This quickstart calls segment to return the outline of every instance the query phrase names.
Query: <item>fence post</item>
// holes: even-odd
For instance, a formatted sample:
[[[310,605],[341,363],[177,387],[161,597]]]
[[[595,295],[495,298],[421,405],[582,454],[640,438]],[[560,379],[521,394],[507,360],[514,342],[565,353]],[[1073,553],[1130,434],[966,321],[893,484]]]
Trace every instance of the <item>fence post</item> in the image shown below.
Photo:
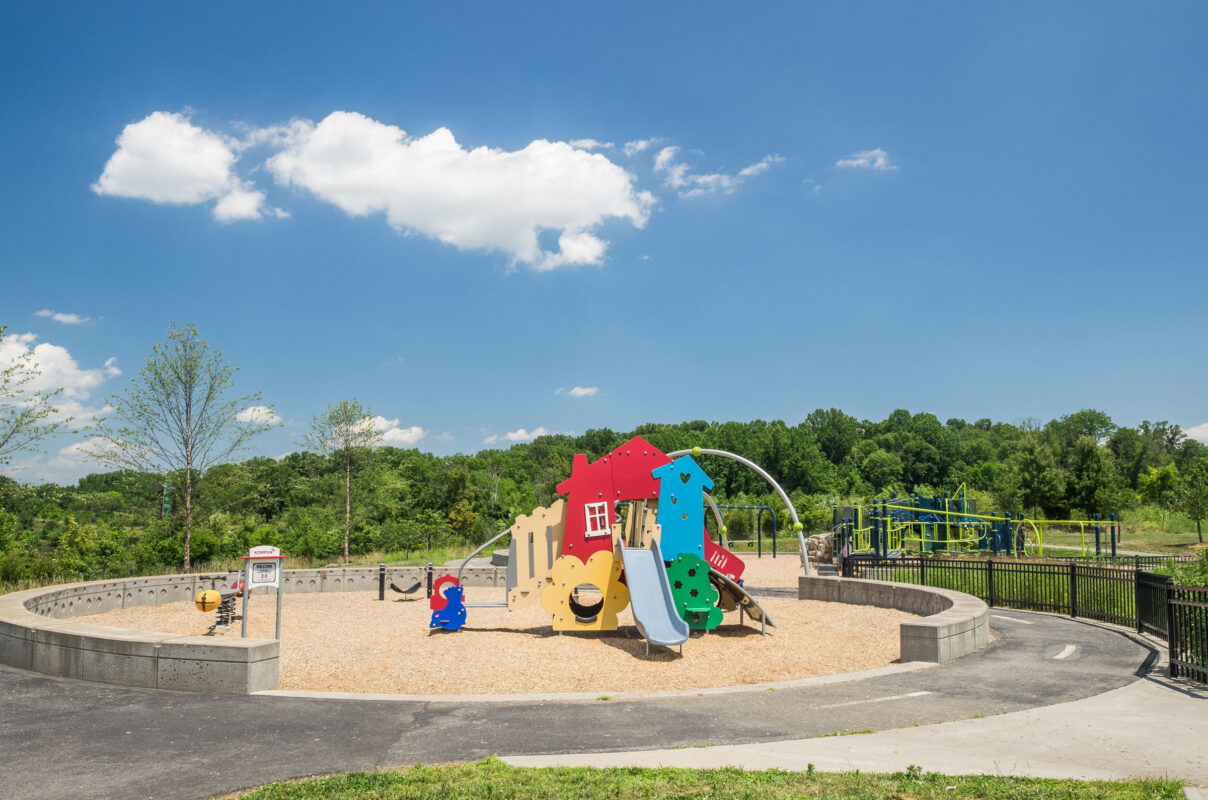
[[[1167,637],[1169,672],[1170,678],[1178,677],[1178,669],[1175,656],[1175,643],[1179,641],[1176,616],[1173,611],[1172,595],[1174,590],[1172,584],[1168,583],[1165,590],[1167,622]]]
[[[926,561],[926,557],[921,554],[919,562],[919,567],[920,585],[925,586],[927,585],[926,580],[926,573],[925,569]]]
[[[1116,521],[1114,512],[1112,512],[1111,517],[1112,522],[1111,533],[1111,555],[1114,560],[1117,555],[1117,542],[1118,534]]]
[[[992,607],[996,606],[995,599],[994,561],[992,557],[991,558],[987,560],[987,604]]]
[[[1138,633],[1143,633],[1142,618],[1143,618],[1142,605],[1141,571],[1138,569],[1134,571],[1134,607],[1136,612],[1137,622],[1136,628]]]
[[[1101,555],[1100,541],[1101,535],[1098,512],[1094,516],[1095,524],[1094,528],[1095,534],[1095,554],[1097,558]]]
[[[1073,618],[1077,617],[1076,601],[1077,585],[1076,574],[1076,562],[1071,561],[1069,565],[1069,615]]]

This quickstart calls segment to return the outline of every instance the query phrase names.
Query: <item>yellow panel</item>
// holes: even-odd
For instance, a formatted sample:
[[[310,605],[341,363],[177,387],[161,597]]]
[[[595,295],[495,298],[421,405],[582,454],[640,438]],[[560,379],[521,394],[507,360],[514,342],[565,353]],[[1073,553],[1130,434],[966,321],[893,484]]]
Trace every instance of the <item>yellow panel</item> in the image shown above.
[[[508,610],[517,610],[535,603],[551,581],[553,564],[560,556],[565,525],[566,505],[564,499],[559,499],[548,508],[538,507],[532,514],[519,516],[510,529],[516,552],[515,572],[518,584],[508,594]],[[552,542],[548,541],[547,535],[552,535]],[[530,541],[532,556],[530,561]]]
[[[623,562],[611,551],[601,551],[593,554],[585,564],[573,556],[561,557],[554,564],[551,584],[541,593],[541,606],[552,615],[552,626],[555,631],[593,631],[616,630],[618,625],[617,616],[629,603],[628,589],[620,580]],[[601,590],[604,602],[602,609],[592,622],[580,622],[570,608],[570,595],[579,585],[590,584]]]

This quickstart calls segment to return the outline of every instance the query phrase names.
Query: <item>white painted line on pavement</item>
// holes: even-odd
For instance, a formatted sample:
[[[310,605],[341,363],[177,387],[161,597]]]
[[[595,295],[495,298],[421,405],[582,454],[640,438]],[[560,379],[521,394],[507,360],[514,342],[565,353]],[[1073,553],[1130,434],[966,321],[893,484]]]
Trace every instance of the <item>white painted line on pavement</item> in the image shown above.
[[[819,706],[824,709],[845,707],[863,704],[890,701],[933,694],[929,691],[915,691],[907,694],[853,701],[843,703]]]
[[[995,619],[1016,623],[1021,624],[1030,625],[1034,624],[1033,622],[1017,619],[1000,615],[994,614],[990,615]]]
[[[1054,660],[1063,660],[1074,654],[1077,648],[1073,645],[1067,644],[1062,651],[1053,657]]]

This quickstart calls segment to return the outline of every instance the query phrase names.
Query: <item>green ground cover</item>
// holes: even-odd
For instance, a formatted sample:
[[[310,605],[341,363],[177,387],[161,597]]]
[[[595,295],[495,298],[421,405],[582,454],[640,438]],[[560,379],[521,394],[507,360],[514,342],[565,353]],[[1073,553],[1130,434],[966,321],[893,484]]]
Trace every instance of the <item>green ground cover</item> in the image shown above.
[[[251,800],[282,800],[396,798],[400,800],[507,800],[525,798],[594,800],[688,798],[771,800],[810,798],[841,800],[1040,800],[1175,800],[1183,796],[1179,782],[1154,779],[1092,782],[992,776],[948,776],[914,769],[894,774],[814,772],[812,765],[805,771],[746,771],[734,768],[711,769],[565,768],[529,769],[512,767],[494,758],[473,763],[415,768],[400,771],[358,772],[300,781],[270,784],[237,796]]]

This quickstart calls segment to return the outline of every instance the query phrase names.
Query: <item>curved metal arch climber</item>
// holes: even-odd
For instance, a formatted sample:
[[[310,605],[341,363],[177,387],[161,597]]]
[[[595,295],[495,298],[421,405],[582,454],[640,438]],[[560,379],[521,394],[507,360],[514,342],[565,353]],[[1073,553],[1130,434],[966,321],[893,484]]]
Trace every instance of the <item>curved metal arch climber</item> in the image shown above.
[[[721,450],[694,447],[665,454],[672,459],[687,455],[697,457],[702,454],[713,455],[730,459],[742,464],[755,472],[767,482],[777,493],[788,509],[793,522],[793,527],[798,539],[800,555],[804,572],[808,576],[813,574],[808,558],[807,550],[803,530],[803,526],[792,503],[787,494],[779,484],[761,467],[748,459],[733,453]]]

